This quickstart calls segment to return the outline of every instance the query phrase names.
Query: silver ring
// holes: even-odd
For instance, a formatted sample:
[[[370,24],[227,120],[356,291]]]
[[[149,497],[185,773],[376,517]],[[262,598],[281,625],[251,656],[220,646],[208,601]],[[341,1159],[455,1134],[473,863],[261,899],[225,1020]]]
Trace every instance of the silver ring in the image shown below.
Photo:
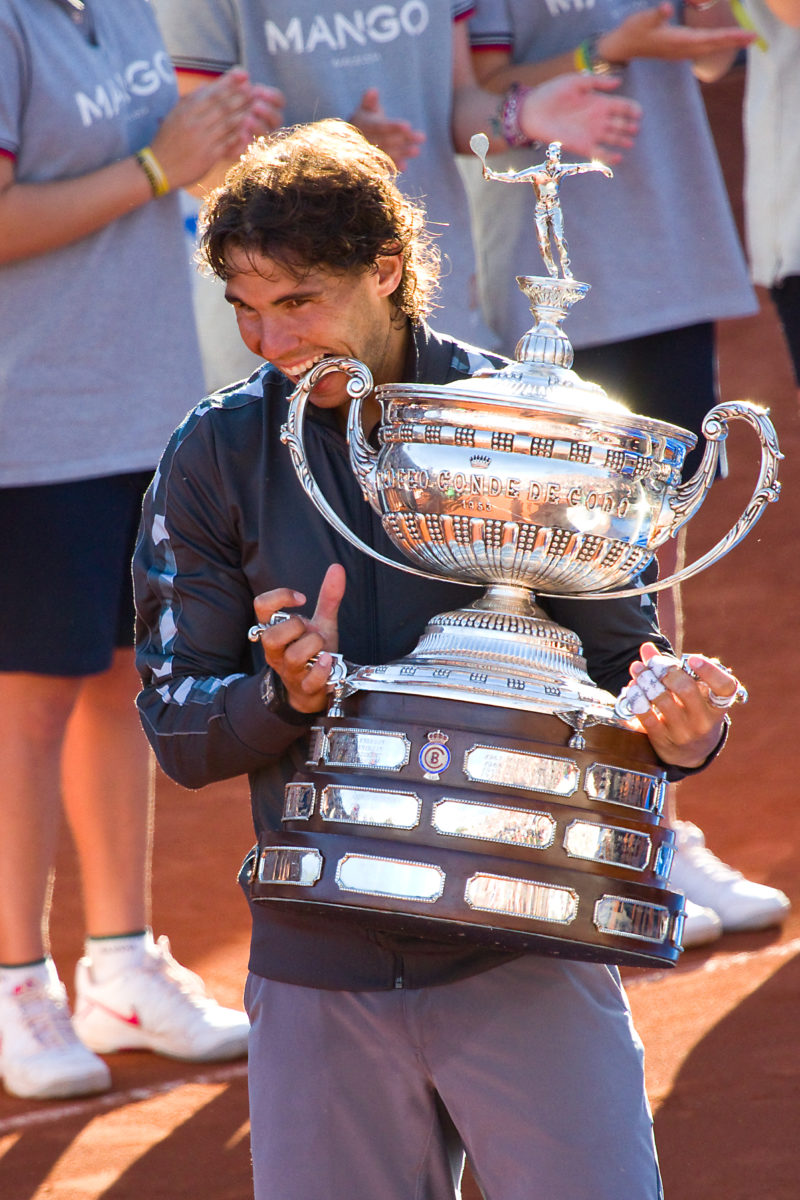
[[[715,708],[725,710],[731,707],[738,702],[745,703],[748,701],[748,693],[742,684],[737,682],[737,689],[730,695],[723,696],[709,690],[707,698],[709,703]]]
[[[291,614],[282,610],[279,610],[273,614],[267,623],[259,623],[251,626],[248,632],[248,640],[254,643],[258,641],[261,635],[269,631],[270,628],[291,618]]]
[[[699,678],[696,673],[689,665],[689,659],[694,655],[686,653],[681,656],[680,663],[681,669],[692,678],[696,680]]]

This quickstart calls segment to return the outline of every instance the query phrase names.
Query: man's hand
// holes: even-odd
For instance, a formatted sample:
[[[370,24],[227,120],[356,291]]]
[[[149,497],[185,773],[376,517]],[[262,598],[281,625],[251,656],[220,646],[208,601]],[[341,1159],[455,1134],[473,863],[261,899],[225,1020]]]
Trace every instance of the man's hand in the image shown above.
[[[665,60],[689,60],[693,62],[724,51],[735,51],[748,45],[756,39],[757,34],[734,25],[722,25],[718,27],[695,27],[672,23],[674,9],[672,3],[664,2],[653,7],[633,13],[622,21],[618,27],[598,39],[597,48],[600,55],[612,63],[624,64],[635,58],[657,58]]]
[[[633,683],[622,693],[629,698],[635,714],[634,723],[646,733],[660,758],[667,763],[687,768],[699,767],[718,745],[722,732],[724,709],[746,694],[736,678],[717,661],[698,654],[688,656],[687,665],[696,677],[684,670],[679,659],[670,660],[651,642],[641,646],[640,659],[631,664],[630,671]]]
[[[283,125],[284,119],[285,98],[282,92],[276,88],[261,84],[251,84],[249,109],[240,132],[241,146],[239,153],[243,153],[249,144],[258,137],[272,133]]]
[[[152,143],[153,152],[164,170],[171,188],[186,187],[198,181],[219,161],[230,161],[242,153],[253,137],[280,124],[283,98],[278,90],[251,84],[246,71],[236,68],[182,97],[164,119]]]
[[[622,96],[608,95],[620,86],[617,77],[570,74],[556,77],[528,91],[524,98],[520,114],[520,126],[529,139],[545,142],[558,141],[566,148],[585,157],[613,164],[622,161],[622,152],[632,146],[640,125],[641,109],[637,103]]]
[[[366,139],[381,149],[391,157],[400,172],[406,168],[409,159],[419,156],[419,147],[426,139],[424,133],[413,129],[408,121],[388,118],[383,109],[377,89],[371,88],[364,92],[359,104],[359,108],[350,116],[349,122],[361,131]]]
[[[329,652],[336,652],[338,645],[338,611],[344,595],[346,582],[344,568],[336,563],[328,568],[321,586],[315,611],[310,620],[297,613],[262,632],[260,639],[267,664],[279,675],[287,694],[288,703],[298,712],[313,713],[326,709],[329,699],[327,683],[333,661]],[[259,594],[254,600],[254,609],[259,622],[266,625],[277,611],[304,605],[307,597],[286,587]]]

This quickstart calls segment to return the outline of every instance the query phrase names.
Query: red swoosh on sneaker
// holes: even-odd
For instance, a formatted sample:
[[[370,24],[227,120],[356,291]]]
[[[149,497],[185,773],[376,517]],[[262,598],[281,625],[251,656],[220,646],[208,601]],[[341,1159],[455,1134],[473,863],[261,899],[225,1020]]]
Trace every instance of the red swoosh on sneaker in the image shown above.
[[[91,1005],[99,1008],[112,1017],[134,1027],[141,1027],[141,1021],[138,1014],[135,1009],[131,1009],[131,1015],[128,1016],[113,1009],[96,999],[92,998],[87,1002]]]

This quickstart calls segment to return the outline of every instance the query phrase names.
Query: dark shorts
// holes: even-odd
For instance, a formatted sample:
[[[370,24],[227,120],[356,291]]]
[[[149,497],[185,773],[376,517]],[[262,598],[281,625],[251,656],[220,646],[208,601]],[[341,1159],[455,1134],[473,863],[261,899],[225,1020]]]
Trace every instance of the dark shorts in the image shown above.
[[[48,485],[0,488],[0,560],[2,576],[0,591],[0,670],[64,676],[81,676],[101,672],[110,666],[114,648],[133,646],[134,613],[130,567],[140,516],[142,499],[153,472],[137,473]]]
[[[800,275],[794,275],[786,278],[779,284],[772,287],[770,291],[778,312],[792,360],[796,381],[800,387]]]
[[[705,443],[700,433],[703,417],[718,401],[715,340],[713,323],[702,323],[615,343],[575,351],[575,370],[585,379],[599,384],[613,397],[626,403],[634,413],[665,421],[689,430],[698,436],[698,447],[687,456],[683,474],[685,479],[691,477],[699,463]]]

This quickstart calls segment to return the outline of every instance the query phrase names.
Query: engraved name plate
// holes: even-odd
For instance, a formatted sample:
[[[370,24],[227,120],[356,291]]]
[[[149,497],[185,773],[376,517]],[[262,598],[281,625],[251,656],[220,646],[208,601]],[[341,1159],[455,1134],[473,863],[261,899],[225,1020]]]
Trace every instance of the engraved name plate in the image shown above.
[[[432,825],[439,833],[460,837],[480,839],[498,843],[524,846],[539,849],[545,849],[552,845],[555,837],[556,821],[550,814],[488,804],[447,798],[443,798],[433,805]]]
[[[292,847],[274,847],[263,850],[260,858],[258,876],[259,882],[303,886],[312,886],[321,878],[323,859],[321,853],[317,849]]]
[[[283,820],[307,820],[313,815],[315,799],[315,786],[311,783],[291,783],[286,785],[284,792],[284,803]]]
[[[613,826],[580,820],[575,820],[566,828],[563,845],[569,856],[641,871],[647,866],[651,851],[651,839],[645,834]]]
[[[572,759],[552,757],[482,745],[475,745],[464,754],[464,774],[472,780],[565,796],[571,795],[578,789],[579,771],[577,764]]]
[[[320,801],[320,813],[327,820],[367,825],[411,829],[419,824],[422,802],[416,794],[397,791],[385,791],[363,788],[328,785],[323,789]]]
[[[433,864],[423,864],[368,855],[346,854],[341,858],[336,871],[336,883],[341,890],[417,901],[434,902],[442,895],[446,876],[441,868]]]
[[[391,771],[398,771],[409,762],[410,742],[403,734],[356,728],[338,727],[327,730],[327,744],[321,757],[324,764],[330,766],[352,766]]]
[[[657,852],[655,858],[654,869],[657,875],[668,879],[670,873],[675,851],[674,846],[666,843],[662,843]]]
[[[465,900],[472,909],[509,914],[563,925],[571,923],[575,918],[578,908],[578,895],[572,889],[485,873],[476,873],[467,882],[465,890]]]
[[[312,767],[318,764],[320,760],[324,760],[327,750],[327,738],[324,728],[320,726],[312,726],[310,731],[308,757],[305,764]]]
[[[593,799],[607,801],[659,814],[662,812],[665,795],[665,781],[650,775],[596,762],[587,769],[585,784],[586,794]]]
[[[635,937],[655,943],[661,943],[666,939],[669,923],[669,912],[665,907],[647,902],[609,895],[604,895],[595,904],[593,920],[597,929],[602,932],[624,937]]]

